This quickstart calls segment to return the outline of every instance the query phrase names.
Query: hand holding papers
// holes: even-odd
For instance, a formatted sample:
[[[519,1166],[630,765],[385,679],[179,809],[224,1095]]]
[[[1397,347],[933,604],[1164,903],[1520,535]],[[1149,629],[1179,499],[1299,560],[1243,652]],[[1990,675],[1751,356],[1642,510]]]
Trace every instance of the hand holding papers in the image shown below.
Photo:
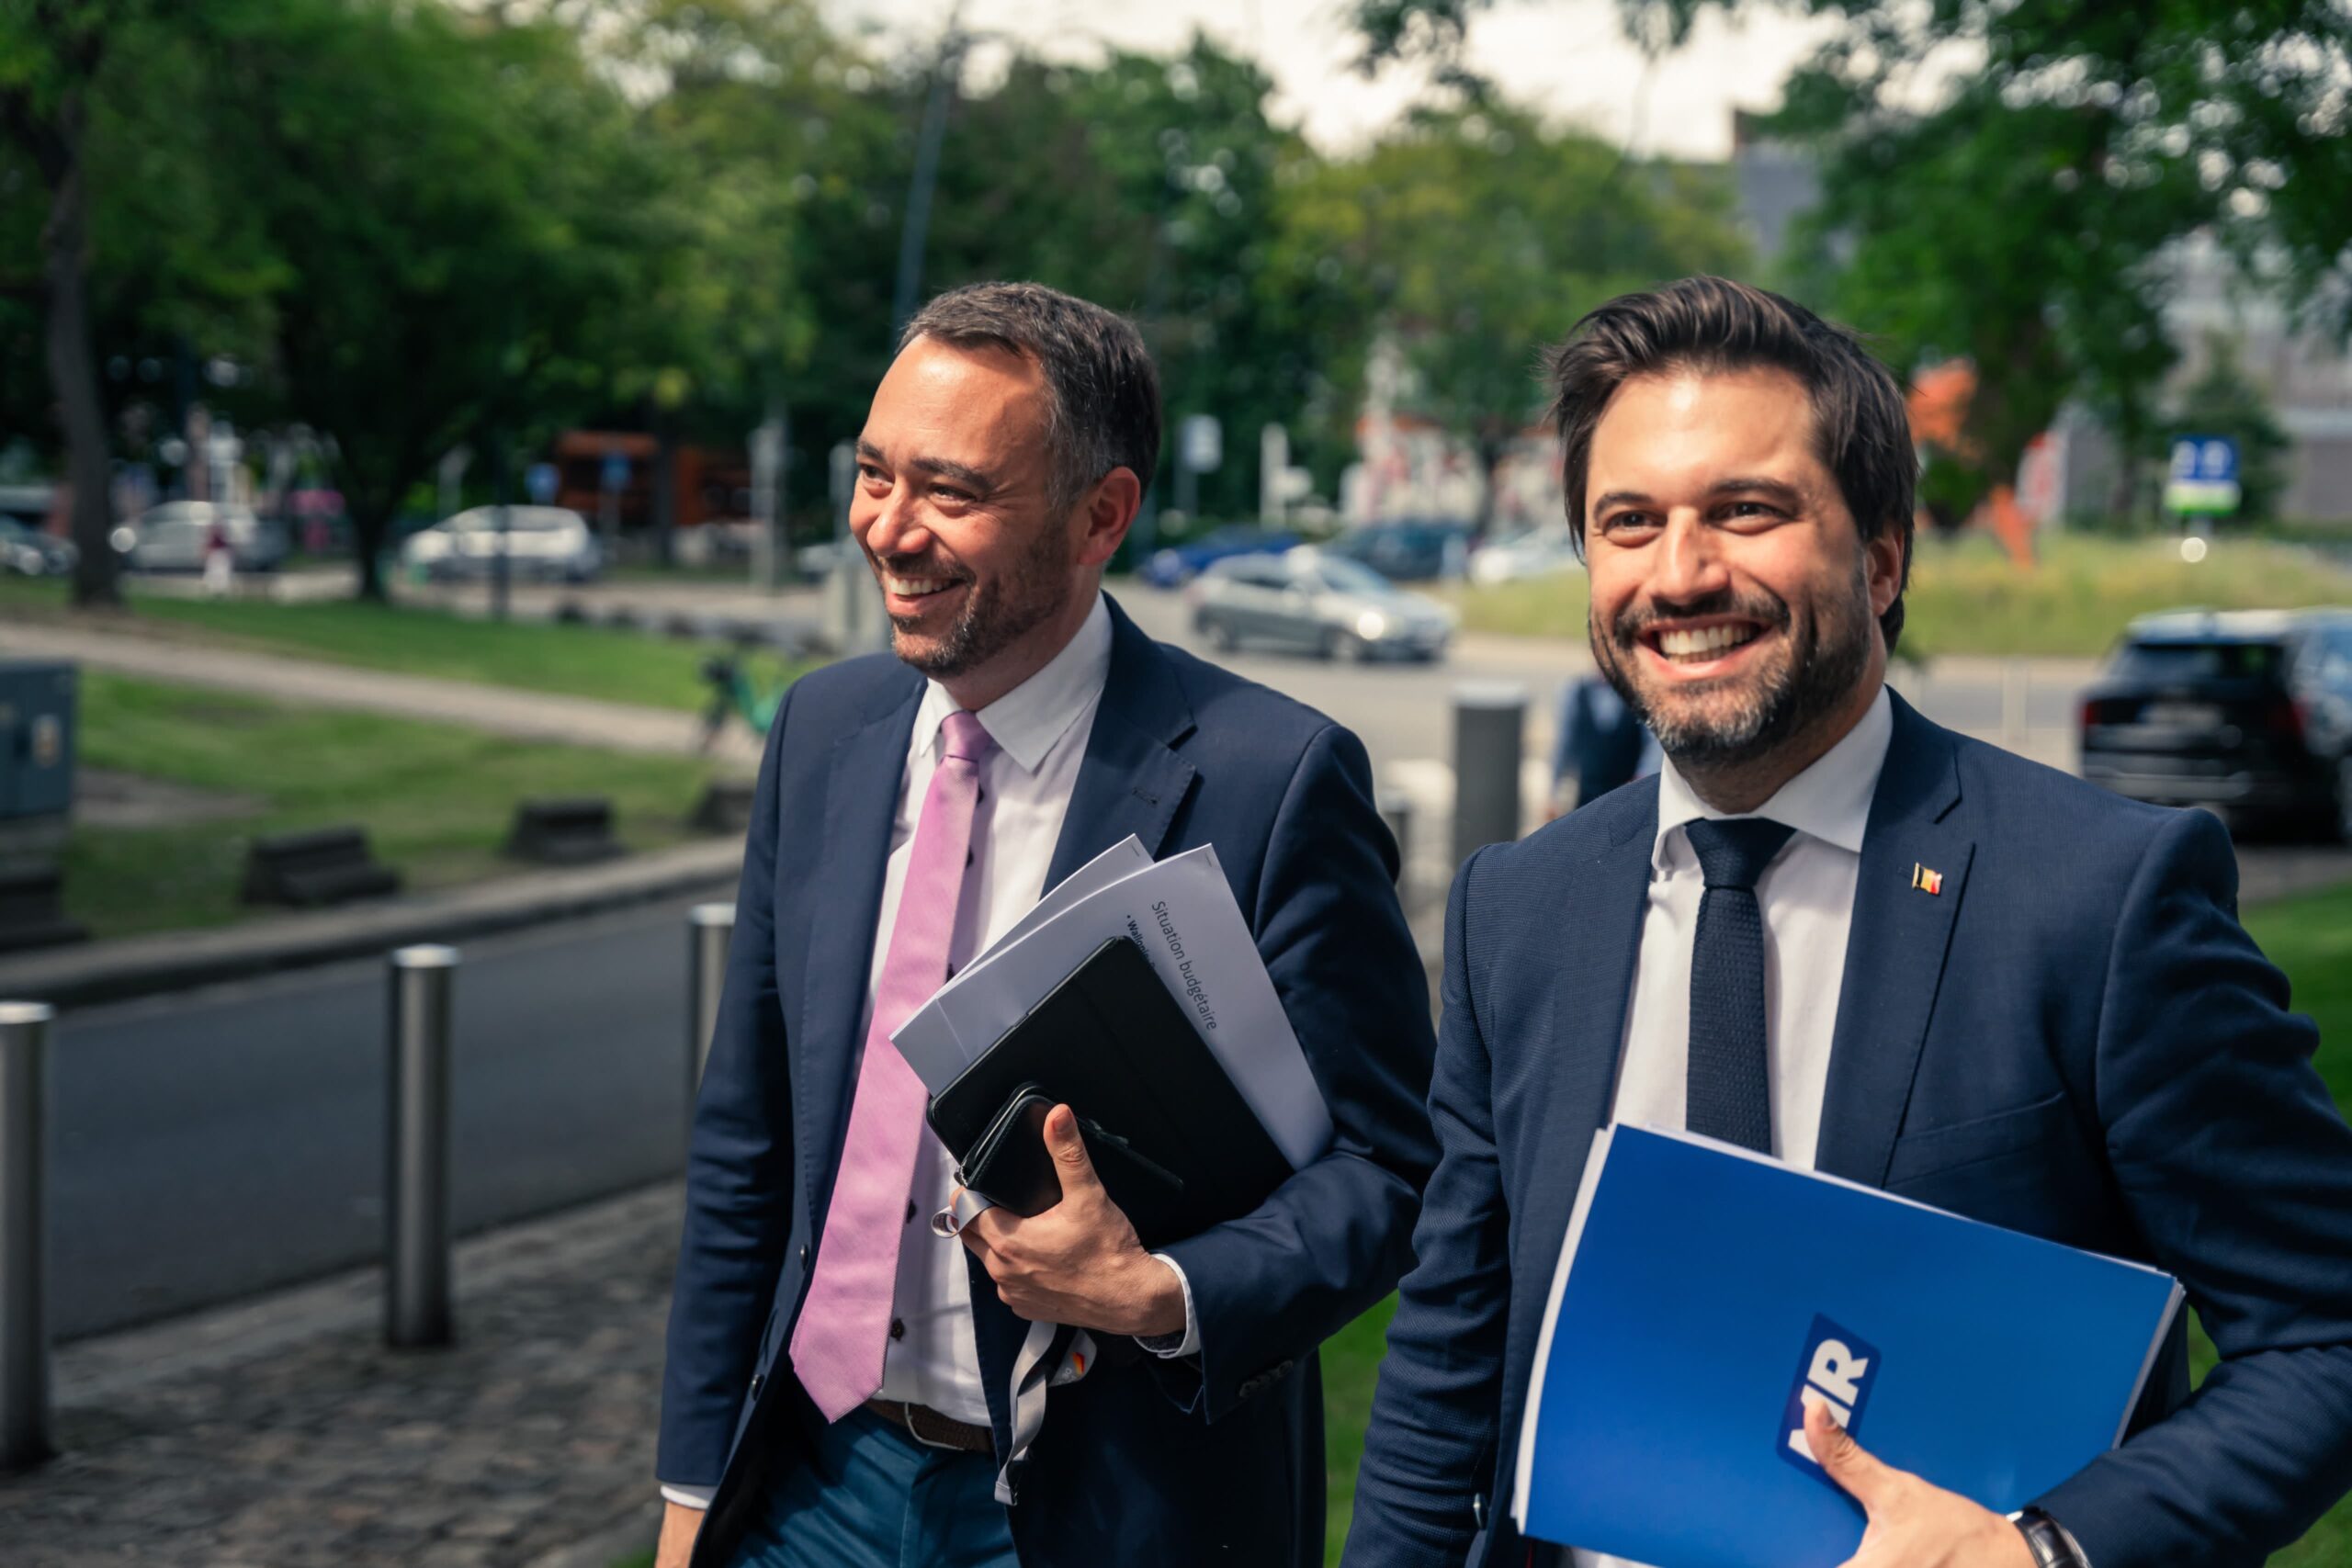
[[[891,1038],[934,1097],[1114,937],[1132,942],[1282,1156],[1295,1169],[1317,1158],[1331,1138],[1330,1116],[1212,848],[1204,846],[1154,864],[1132,837],[1072,874],[1002,940],[949,982]]]
[[[1613,1126],[1597,1136],[1554,1280],[1520,1437],[1511,1514],[1528,1536],[1676,1568],[1815,1568],[1851,1557],[1864,1531],[1863,1508],[1816,1461],[1804,1429],[1807,1406],[1818,1402],[1876,1458],[2000,1514],[2026,1505],[2118,1441],[2181,1297],[2165,1274],[1997,1228],[1689,1134]]]

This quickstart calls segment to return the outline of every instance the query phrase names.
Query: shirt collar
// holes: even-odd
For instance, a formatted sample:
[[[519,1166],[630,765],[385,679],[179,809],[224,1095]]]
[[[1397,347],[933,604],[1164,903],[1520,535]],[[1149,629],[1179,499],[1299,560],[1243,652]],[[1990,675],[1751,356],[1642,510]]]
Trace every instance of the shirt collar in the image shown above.
[[[1098,589],[1091,610],[1077,633],[1046,664],[1020,685],[976,715],[998,748],[1027,773],[1035,773],[1054,745],[1099,696],[1107,678],[1113,645],[1113,630],[1105,600]],[[945,717],[961,709],[936,680],[928,682],[914,726],[914,744],[926,751],[935,749]]]
[[[1891,700],[1883,685],[1860,721],[1825,754],[1788,782],[1752,814],[1786,824],[1805,834],[1857,855],[1861,850],[1871,803],[1892,737]],[[1668,833],[1696,818],[1720,819],[1729,816],[1702,802],[1668,757],[1661,765],[1657,836],[1653,847],[1653,868],[1659,876],[1668,872]]]

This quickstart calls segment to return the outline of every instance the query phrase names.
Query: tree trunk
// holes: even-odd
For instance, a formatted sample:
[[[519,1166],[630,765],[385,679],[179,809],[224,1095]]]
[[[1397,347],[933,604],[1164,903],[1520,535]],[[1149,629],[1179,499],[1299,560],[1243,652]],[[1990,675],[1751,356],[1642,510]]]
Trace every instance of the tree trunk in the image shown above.
[[[108,537],[112,526],[106,419],[91,339],[86,287],[87,190],[81,161],[82,107],[78,96],[70,96],[59,112],[56,130],[62,155],[55,170],[51,210],[43,236],[47,274],[46,359],[65,438],[72,511],[71,533],[78,553],[72,602],[78,607],[120,605],[117,559]]]
[[[363,499],[350,508],[355,557],[358,570],[356,598],[363,602],[380,604],[389,601],[379,559],[396,505]]]
[[[667,409],[657,409],[654,414],[656,450],[650,488],[650,521],[653,546],[652,559],[665,567],[673,563],[678,525],[676,500],[679,446],[675,413]]]
[[[1475,445],[1481,470],[1482,490],[1472,531],[1473,541],[1483,543],[1489,537],[1497,516],[1498,495],[1498,469],[1508,451],[1509,441],[1490,430],[1480,432]]]

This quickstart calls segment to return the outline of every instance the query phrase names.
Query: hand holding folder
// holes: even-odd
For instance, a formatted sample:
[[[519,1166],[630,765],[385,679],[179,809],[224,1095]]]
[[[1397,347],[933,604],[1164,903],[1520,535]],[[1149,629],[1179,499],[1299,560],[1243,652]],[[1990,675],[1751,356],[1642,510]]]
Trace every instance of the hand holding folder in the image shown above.
[[[1043,1134],[1044,1118],[1056,1103],[1070,1104],[1099,1178],[1146,1246],[1165,1245],[1250,1212],[1290,1174],[1292,1168],[1134,942],[1115,937],[1103,943],[931,1101],[929,1123],[956,1161],[965,1184],[992,1202],[1028,1216],[1053,1206],[1061,1191]]]

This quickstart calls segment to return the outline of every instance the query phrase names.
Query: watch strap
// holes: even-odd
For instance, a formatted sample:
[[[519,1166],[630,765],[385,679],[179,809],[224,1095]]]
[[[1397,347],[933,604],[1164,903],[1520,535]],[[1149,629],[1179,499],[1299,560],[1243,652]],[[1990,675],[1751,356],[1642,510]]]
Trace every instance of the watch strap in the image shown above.
[[[2073,1537],[2058,1522],[2038,1509],[2028,1508],[2017,1516],[2013,1521],[2025,1539],[2037,1568],[2088,1568],[2087,1562]]]

